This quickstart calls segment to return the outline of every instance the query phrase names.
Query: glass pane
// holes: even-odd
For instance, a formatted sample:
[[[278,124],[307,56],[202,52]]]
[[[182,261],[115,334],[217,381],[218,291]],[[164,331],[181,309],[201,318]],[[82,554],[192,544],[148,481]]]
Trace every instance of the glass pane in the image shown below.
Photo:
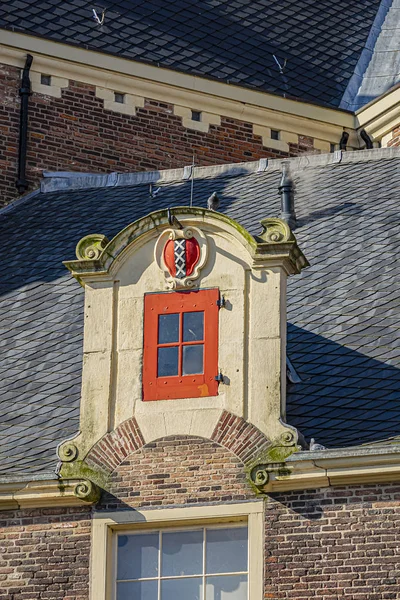
[[[158,344],[168,343],[179,342],[179,314],[167,314],[165,315],[159,315],[158,326]]]
[[[200,345],[183,346],[183,357],[182,374],[185,375],[196,374],[203,373],[203,344],[198,344]]]
[[[157,577],[158,573],[158,557],[159,537],[157,533],[153,534],[129,535],[118,535],[117,580]]]
[[[158,348],[158,377],[171,376],[178,375],[178,347],[164,347]]]
[[[164,533],[162,539],[162,555],[161,564],[162,576],[177,576],[202,574],[203,570],[203,531],[178,532]]]
[[[190,312],[183,314],[183,341],[200,341],[204,339],[204,312]]]
[[[241,528],[219,529],[207,529],[206,538],[206,573],[218,573],[248,571],[248,540],[247,527],[239,527]]]
[[[202,600],[202,578],[191,578],[189,579],[181,579],[161,580],[161,600]]]
[[[129,582],[117,583],[117,600],[157,600],[158,596],[158,583],[156,579],[151,581]]]
[[[247,575],[241,575],[239,576],[220,576],[208,577],[206,580],[206,600],[247,600],[248,596],[247,589]]]

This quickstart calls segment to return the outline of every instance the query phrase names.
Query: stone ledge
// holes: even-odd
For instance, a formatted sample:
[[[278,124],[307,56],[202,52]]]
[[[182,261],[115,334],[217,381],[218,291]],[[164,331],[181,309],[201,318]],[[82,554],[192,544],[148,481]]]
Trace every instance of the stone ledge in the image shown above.
[[[292,455],[283,463],[267,465],[261,465],[268,473],[268,481],[262,488],[262,492],[267,493],[311,489],[335,486],[371,484],[385,482],[400,481],[400,445],[391,445],[377,448],[349,448],[304,452],[299,452]]]
[[[8,481],[4,480],[0,485],[0,510],[12,510],[30,508],[35,508],[79,506],[86,506],[96,500],[97,496],[94,495],[85,499],[82,490],[84,491],[89,487],[94,488],[93,484],[89,485],[87,480],[64,480],[60,479],[48,480],[31,480],[27,481],[25,477],[22,481]],[[77,495],[77,489],[80,494],[81,495]]]

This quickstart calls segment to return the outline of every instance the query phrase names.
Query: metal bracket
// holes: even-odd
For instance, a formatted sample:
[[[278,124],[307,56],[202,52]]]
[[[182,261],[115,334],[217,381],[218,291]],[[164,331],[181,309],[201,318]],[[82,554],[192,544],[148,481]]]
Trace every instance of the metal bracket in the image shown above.
[[[219,374],[214,377],[215,381],[217,381],[219,383],[224,383],[224,378],[221,372]]]
[[[257,173],[260,173],[266,171],[268,168],[268,158],[261,158],[259,161],[258,170],[257,168]]]
[[[186,165],[188,166],[184,166],[183,171],[182,180],[187,180],[191,179],[192,175],[193,167],[194,169],[193,165]]]
[[[220,308],[222,308],[226,306],[226,301],[224,296],[221,296],[216,302],[217,306]]]

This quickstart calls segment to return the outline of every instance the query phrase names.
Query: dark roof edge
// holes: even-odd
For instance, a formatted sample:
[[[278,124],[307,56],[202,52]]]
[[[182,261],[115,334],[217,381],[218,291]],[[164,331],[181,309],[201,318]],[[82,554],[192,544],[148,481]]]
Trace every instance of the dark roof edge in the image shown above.
[[[40,188],[28,193],[17,199],[13,200],[4,207],[3,206],[0,210],[0,214],[5,214],[10,211],[34,197],[40,193]]]
[[[378,148],[370,150],[352,151],[347,152],[339,151],[329,154],[304,154],[295,158],[269,160],[265,158],[255,162],[249,162],[199,167],[195,167],[195,179],[201,179],[242,175],[254,173],[281,171],[282,160],[289,161],[291,171],[300,171],[308,167],[320,167],[337,164],[368,162],[373,160],[390,159],[400,157],[400,147],[391,148]],[[154,183],[161,184],[189,180],[191,176],[191,165],[182,168],[159,171],[147,171],[131,173],[122,173],[98,174],[71,172],[44,172],[40,190],[44,194],[53,192],[95,188],[133,186]]]

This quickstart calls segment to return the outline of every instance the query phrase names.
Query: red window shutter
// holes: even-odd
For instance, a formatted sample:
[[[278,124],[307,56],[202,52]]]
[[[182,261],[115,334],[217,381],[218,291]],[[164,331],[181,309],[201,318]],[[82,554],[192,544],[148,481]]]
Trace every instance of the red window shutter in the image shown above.
[[[207,290],[170,292],[153,294],[146,294],[144,300],[144,345],[143,368],[143,401],[168,399],[189,398],[218,395],[218,382],[214,379],[218,372],[218,309],[219,289],[209,289]],[[183,331],[184,314],[199,312],[204,313],[203,340],[190,341],[184,340]],[[178,341],[162,343],[159,339],[159,319],[160,315],[178,315],[179,327]],[[189,354],[191,346],[203,346],[203,372],[190,375],[183,374],[183,357]],[[177,374],[165,376],[158,373],[158,358],[163,349],[174,347],[174,357],[177,353]]]

